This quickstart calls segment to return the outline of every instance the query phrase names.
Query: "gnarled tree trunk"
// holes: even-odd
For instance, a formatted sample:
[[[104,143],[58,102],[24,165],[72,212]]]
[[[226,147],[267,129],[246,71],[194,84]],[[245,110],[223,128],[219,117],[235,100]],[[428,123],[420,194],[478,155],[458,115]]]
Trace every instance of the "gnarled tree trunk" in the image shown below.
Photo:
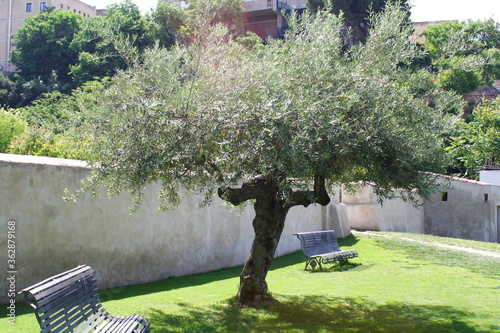
[[[219,196],[235,205],[251,199],[255,200],[254,208],[256,213],[253,223],[255,235],[250,253],[240,276],[240,284],[237,296],[240,303],[244,305],[253,305],[259,302],[272,299],[268,292],[266,277],[282,233],[286,217],[290,208],[296,205],[302,205],[306,207],[312,202],[310,198],[317,198],[314,202],[324,205],[328,204],[330,200],[326,191],[323,177],[315,177],[314,191],[309,192],[297,191],[292,193],[291,200],[285,201],[277,184],[271,177],[262,177],[244,184],[239,188],[228,188],[219,190]]]

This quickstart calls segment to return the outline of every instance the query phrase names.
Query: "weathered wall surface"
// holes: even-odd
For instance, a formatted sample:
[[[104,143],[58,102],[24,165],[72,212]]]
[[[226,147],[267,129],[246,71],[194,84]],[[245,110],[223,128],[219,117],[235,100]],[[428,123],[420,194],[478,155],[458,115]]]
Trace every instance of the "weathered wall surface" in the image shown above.
[[[353,195],[342,195],[341,202],[346,206],[348,214],[350,227],[372,230],[408,232],[474,240],[488,242],[500,242],[500,186],[454,178],[442,178],[442,188],[429,200],[423,201],[423,205],[416,208],[411,204],[398,199],[385,201],[382,206],[378,203],[371,187],[361,187],[358,192]]]
[[[443,186],[441,191],[435,194],[433,198],[425,202],[424,208],[425,212],[425,233],[441,236],[467,239],[488,242],[499,242],[498,238],[500,197],[500,186],[473,181],[459,180],[454,179],[448,184],[448,180],[443,180]]]
[[[130,199],[127,193],[116,197],[100,196],[96,198],[89,196],[78,198],[76,205],[62,200],[64,188],[75,191],[81,186],[80,181],[88,176],[89,171],[82,162],[60,159],[0,154],[0,239],[2,276],[6,275],[8,221],[15,221],[16,281],[18,290],[80,264],[88,264],[96,270],[100,288],[137,284],[243,264],[248,255],[253,237],[252,220],[254,215],[252,207],[248,207],[239,214],[222,206],[217,198],[212,206],[199,209],[200,198],[193,195],[185,196],[179,208],[168,212],[159,212],[155,186],[150,186],[145,194],[144,202],[136,213],[129,214]],[[350,233],[345,214],[345,206],[332,204],[326,207],[316,206],[291,208],[277,251],[278,256],[299,250],[301,246],[293,233],[303,231],[333,229],[342,237]],[[0,280],[0,302],[6,302],[7,279]]]
[[[360,187],[358,191],[351,195],[342,194],[342,203],[346,205],[349,219],[349,223],[351,227],[356,228],[374,230],[402,232],[424,233],[424,211],[422,207],[416,208],[411,204],[400,199],[388,200],[384,201],[383,205],[377,202],[377,198],[371,187],[367,186],[365,187]]]

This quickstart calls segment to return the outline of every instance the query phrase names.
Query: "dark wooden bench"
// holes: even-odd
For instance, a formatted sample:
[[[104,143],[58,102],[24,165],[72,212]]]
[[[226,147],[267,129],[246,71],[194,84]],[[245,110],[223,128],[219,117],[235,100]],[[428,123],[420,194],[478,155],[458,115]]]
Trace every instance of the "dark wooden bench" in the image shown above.
[[[149,321],[141,315],[137,314],[131,316],[121,317],[111,315],[104,309],[99,300],[97,283],[94,270],[85,264],[75,268],[49,278],[30,287],[24,289],[19,293],[24,295],[26,302],[35,309],[35,313],[41,328],[41,333],[86,332],[116,332],[125,333],[132,332],[137,333],[150,331]]]
[[[300,241],[303,253],[309,258],[306,262],[305,271],[310,265],[313,271],[317,265],[322,270],[322,264],[326,263],[328,264],[347,260],[358,256],[357,250],[343,250],[339,247],[335,231],[331,230],[327,230],[325,231],[304,232],[293,234],[297,236]]]

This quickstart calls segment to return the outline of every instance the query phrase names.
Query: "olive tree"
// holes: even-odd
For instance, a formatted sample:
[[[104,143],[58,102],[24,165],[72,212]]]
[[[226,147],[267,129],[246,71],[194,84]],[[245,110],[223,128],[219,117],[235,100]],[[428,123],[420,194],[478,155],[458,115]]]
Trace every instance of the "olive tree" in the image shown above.
[[[332,13],[320,11],[313,17],[306,14],[299,19],[289,18],[290,27],[283,41],[275,41],[262,48],[247,48],[234,41],[226,28],[220,25],[207,27],[187,46],[177,46],[170,50],[152,49],[146,53],[143,61],[114,77],[111,85],[87,112],[87,122],[93,127],[96,158],[89,160],[94,166],[92,175],[83,190],[90,190],[104,184],[112,195],[127,189],[139,204],[144,186],[150,183],[162,184],[159,193],[164,210],[179,204],[181,189],[205,194],[208,202],[216,195],[234,205],[252,203],[255,210],[253,244],[241,275],[238,299],[243,305],[270,299],[266,278],[289,211],[293,206],[325,205],[329,203],[333,183],[360,182],[373,184],[381,200],[398,194],[409,200],[415,191],[424,196],[432,192],[435,180],[431,172],[443,165],[443,134],[454,120],[437,105],[429,106],[424,99],[416,97],[420,80],[403,66],[417,56],[417,50],[409,41],[411,27],[405,24],[406,12],[399,8],[389,5],[386,12],[372,17],[373,29],[366,43],[348,52],[343,52],[342,21]],[[410,75],[414,84],[408,85]]]

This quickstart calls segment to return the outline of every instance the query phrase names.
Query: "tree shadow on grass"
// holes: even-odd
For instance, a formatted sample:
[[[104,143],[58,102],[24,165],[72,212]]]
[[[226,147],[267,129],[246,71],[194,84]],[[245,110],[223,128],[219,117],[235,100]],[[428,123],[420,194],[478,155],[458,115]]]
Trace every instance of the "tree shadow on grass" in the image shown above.
[[[238,278],[241,273],[243,266],[236,266],[199,274],[176,277],[171,278],[139,285],[112,288],[100,291],[99,293],[101,301],[119,300],[131,297],[136,297],[154,293],[161,292],[183,288],[192,287],[229,279]],[[302,251],[298,251],[293,253],[273,259],[271,270],[279,269],[298,264],[305,261]]]
[[[320,295],[302,296],[293,296],[277,295],[278,302],[274,302],[257,309],[249,308],[240,308],[234,304],[234,300],[229,300],[225,303],[201,308],[186,304],[178,304],[180,310],[174,314],[166,313],[152,308],[149,317],[155,332],[291,332],[433,332],[471,332],[491,332],[499,330],[500,326],[490,327],[481,330],[468,323],[468,319],[472,318],[474,314],[458,310],[448,306],[433,306],[415,305],[399,302],[388,304],[378,304],[369,300],[346,298],[325,297]]]

